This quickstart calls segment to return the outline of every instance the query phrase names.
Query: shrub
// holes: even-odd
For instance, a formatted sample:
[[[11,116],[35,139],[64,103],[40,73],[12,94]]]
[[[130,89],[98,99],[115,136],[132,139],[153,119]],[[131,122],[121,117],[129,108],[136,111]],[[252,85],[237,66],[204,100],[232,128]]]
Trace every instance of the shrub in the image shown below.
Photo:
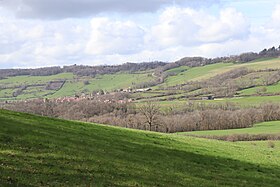
[[[268,147],[271,148],[275,148],[275,143],[271,141],[268,141]]]

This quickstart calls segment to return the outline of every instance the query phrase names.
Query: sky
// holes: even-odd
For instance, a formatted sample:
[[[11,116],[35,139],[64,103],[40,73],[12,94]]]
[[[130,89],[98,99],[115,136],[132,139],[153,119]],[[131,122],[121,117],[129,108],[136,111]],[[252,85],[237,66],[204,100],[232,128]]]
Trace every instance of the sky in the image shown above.
[[[139,62],[160,61],[171,62],[187,56],[201,56],[210,58],[224,56],[234,55],[246,52],[257,52],[265,48],[280,45],[280,0],[143,0],[139,1],[133,0],[0,0],[0,68],[30,68],[50,66],[60,66],[77,64],[88,65],[113,65],[128,62]]]

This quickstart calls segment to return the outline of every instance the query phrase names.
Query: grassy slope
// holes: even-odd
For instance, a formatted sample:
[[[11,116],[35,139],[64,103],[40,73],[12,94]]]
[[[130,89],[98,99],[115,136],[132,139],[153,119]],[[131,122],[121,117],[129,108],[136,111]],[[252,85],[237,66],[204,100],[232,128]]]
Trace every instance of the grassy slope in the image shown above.
[[[234,64],[230,63],[220,63],[216,64],[199,67],[197,67],[191,68],[175,76],[171,76],[166,79],[165,83],[161,84],[155,88],[159,88],[161,86],[173,86],[178,84],[182,84],[188,81],[193,80],[198,80],[202,78],[208,78],[214,75],[213,74],[213,73],[219,71],[219,70],[229,66],[231,66]],[[175,68],[175,72],[177,69],[179,68]],[[172,68],[171,70],[168,71],[172,71]]]
[[[82,123],[38,117],[31,115],[4,111],[0,111],[0,185],[14,185],[23,186],[27,185],[44,186],[74,186],[78,185],[107,186],[226,186],[280,186],[280,150],[278,145],[274,148],[269,148],[262,145],[258,147],[257,145],[223,142],[212,140],[161,134]]]
[[[146,82],[154,78],[147,75],[152,73],[150,72],[143,72],[139,74],[132,74],[122,73],[110,75],[105,75],[99,76],[95,78],[86,77],[78,78],[71,73],[66,73],[50,76],[20,76],[8,78],[9,79],[0,80],[0,86],[11,86],[29,84],[45,84],[51,80],[66,79],[67,81],[63,88],[57,92],[51,91],[47,91],[42,87],[30,87],[24,91],[22,95],[19,96],[15,99],[25,99],[32,98],[43,97],[47,94],[51,94],[54,93],[51,97],[72,96],[76,93],[87,92],[91,92],[95,90],[103,89],[109,91],[120,88],[126,88],[142,82]],[[280,59],[278,58],[276,59],[262,59],[254,62],[241,64],[223,63],[214,64],[201,67],[187,68],[189,67],[184,66],[172,69],[167,71],[168,72],[178,73],[177,75],[168,77],[164,84],[159,85],[152,88],[157,89],[163,87],[186,83],[186,81],[192,81],[210,78],[221,73],[224,73],[228,71],[236,68],[245,67],[253,69],[280,68]],[[12,89],[5,89],[0,91],[0,100],[13,99],[12,97],[11,99],[12,93],[16,90]],[[90,84],[85,86],[83,83],[84,80],[89,80]]]
[[[202,135],[222,135],[241,134],[271,134],[280,133],[280,121],[275,121],[271,122],[267,122],[261,123],[255,125],[251,128],[236,129],[224,130],[203,131],[188,132],[180,133],[178,134],[183,134]]]
[[[245,89],[240,92],[241,95],[249,95],[256,94],[258,89],[265,87],[268,90],[264,93],[280,93],[280,83],[276,83],[278,84],[267,86],[260,86],[253,88]]]
[[[186,71],[179,74],[175,76],[172,76],[168,77],[165,83],[160,86],[172,86],[185,83],[187,81],[194,81],[211,78],[212,77],[219,74],[224,73],[231,70],[239,68],[244,67],[255,70],[258,70],[270,68],[280,68],[280,58],[270,58],[266,59],[260,59],[256,61],[253,61],[249,63],[238,64],[228,63],[221,63],[198,67],[191,68]],[[177,71],[178,68],[174,68],[174,71]],[[173,71],[173,69],[169,70],[167,71]],[[155,87],[158,88],[160,87]]]
[[[138,84],[142,82],[147,82],[155,78],[148,76],[148,72],[139,73],[135,74],[131,74],[123,72],[123,73],[112,74],[104,75],[97,76],[96,78],[86,77],[77,77],[70,73],[66,73],[50,76],[23,76],[11,77],[6,79],[0,80],[0,86],[15,86],[35,84],[46,84],[50,81],[58,80],[60,79],[67,80],[63,87],[58,91],[53,91],[45,90],[44,86],[39,87],[39,86],[30,87],[15,99],[25,99],[43,97],[47,94],[53,94],[46,97],[54,97],[73,96],[77,93],[85,92],[89,93],[93,91],[102,89],[107,91],[111,91],[115,89],[132,87],[133,85]],[[11,99],[12,94],[16,89],[5,89],[0,91],[0,100],[7,99]],[[90,85],[84,85],[83,82],[85,80],[89,80]]]
[[[175,67],[177,68],[170,69],[165,72],[170,73],[178,74],[186,71],[190,68],[187,66],[181,66],[179,67]]]

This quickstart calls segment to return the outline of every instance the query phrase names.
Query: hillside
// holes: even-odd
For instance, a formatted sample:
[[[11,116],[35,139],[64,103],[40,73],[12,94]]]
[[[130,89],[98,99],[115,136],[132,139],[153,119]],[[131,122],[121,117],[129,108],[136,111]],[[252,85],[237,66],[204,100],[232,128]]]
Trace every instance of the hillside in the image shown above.
[[[246,63],[220,63],[196,67],[185,68],[185,67],[171,69],[167,71],[176,72],[176,73],[167,77],[163,83],[153,87],[153,91],[141,94],[140,96],[135,94],[138,99],[138,102],[142,102],[153,101],[165,107],[169,107],[173,105],[180,107],[180,105],[184,105],[188,101],[199,103],[214,104],[224,104],[230,102],[245,107],[249,107],[269,102],[275,102],[279,103],[279,96],[280,92],[279,87],[279,78],[280,58],[274,58],[272,59],[261,59]],[[212,95],[216,98],[212,100],[205,99],[201,99],[209,95]]]
[[[143,72],[131,73],[123,72],[114,74],[98,75],[96,77],[84,76],[78,76],[71,73],[63,73],[55,75],[45,76],[21,76],[9,77],[9,78],[0,80],[0,100],[18,100],[40,98],[56,98],[68,96],[72,96],[83,93],[89,94],[95,91],[103,90],[109,92],[111,92],[116,89],[124,89],[129,87],[133,87],[144,82],[148,82],[154,79],[149,71]],[[51,89],[47,89],[47,86],[56,82],[63,82],[59,86]]]
[[[262,94],[266,94],[265,96],[279,95],[278,86],[280,79],[280,57],[280,48],[273,47],[256,53],[251,52],[233,56],[212,58],[196,57],[186,57],[174,62],[169,63],[156,61],[152,62],[134,63],[126,63],[119,65],[112,66],[106,65],[95,66],[75,65],[58,67],[46,67],[34,69],[0,69],[0,101],[35,99],[38,98],[54,98],[84,96],[91,96],[99,92],[113,94],[122,90],[129,90],[134,93],[128,97],[136,100],[147,101],[194,100],[202,100],[203,97],[212,95],[216,98],[221,98],[226,99],[238,96],[247,97],[253,97]],[[140,91],[140,94],[136,89],[148,88],[149,91]],[[264,101],[270,101],[270,98],[264,98]]]
[[[276,146],[272,149],[264,143],[235,143],[156,133],[124,129],[93,124],[61,120],[35,116],[26,114],[0,110],[0,185],[25,186],[131,186],[280,186],[280,142],[275,142]]]
[[[206,101],[217,103],[233,102],[238,104],[249,105],[257,105],[263,102],[275,101],[279,102],[279,99],[274,97],[280,95],[279,84],[280,76],[279,72],[280,66],[280,58],[261,58],[256,60],[244,63],[228,62],[198,65],[193,67],[171,63],[164,66],[159,66],[152,69],[147,68],[142,71],[122,71],[118,69],[118,72],[105,72],[105,74],[98,74],[93,76],[89,76],[77,74],[71,72],[45,76],[30,75],[14,76],[6,77],[0,81],[0,101],[13,100],[21,100],[39,98],[48,98],[71,97],[84,94],[88,95],[101,90],[111,93],[115,91],[130,88],[135,90],[138,88],[151,88],[151,90],[138,93],[130,94],[130,98],[141,102],[150,101],[184,101],[194,100],[200,102],[204,102],[201,98],[210,95],[214,95],[218,99],[214,101]],[[88,72],[94,71],[92,67]],[[261,95],[262,99],[257,98]]]

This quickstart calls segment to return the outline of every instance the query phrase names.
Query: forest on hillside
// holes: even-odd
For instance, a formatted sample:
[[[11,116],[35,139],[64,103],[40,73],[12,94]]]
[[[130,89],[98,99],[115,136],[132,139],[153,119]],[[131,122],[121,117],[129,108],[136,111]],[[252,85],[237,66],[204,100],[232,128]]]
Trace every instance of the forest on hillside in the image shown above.
[[[250,52],[232,56],[226,57],[209,58],[199,57],[186,57],[179,60],[175,62],[170,63],[157,61],[153,62],[131,63],[128,62],[121,65],[107,65],[97,66],[75,65],[67,66],[59,67],[61,66],[53,67],[48,67],[33,69],[0,69],[0,79],[12,76],[30,75],[33,76],[44,76],[55,75],[61,73],[70,72],[76,75],[81,76],[93,76],[105,74],[111,74],[123,71],[131,72],[144,71],[150,69],[158,69],[157,73],[176,67],[183,66],[195,67],[218,63],[223,62],[245,63],[251,61],[261,58],[271,58],[280,56],[280,46],[278,47],[272,47],[268,49],[263,50],[258,53]]]

